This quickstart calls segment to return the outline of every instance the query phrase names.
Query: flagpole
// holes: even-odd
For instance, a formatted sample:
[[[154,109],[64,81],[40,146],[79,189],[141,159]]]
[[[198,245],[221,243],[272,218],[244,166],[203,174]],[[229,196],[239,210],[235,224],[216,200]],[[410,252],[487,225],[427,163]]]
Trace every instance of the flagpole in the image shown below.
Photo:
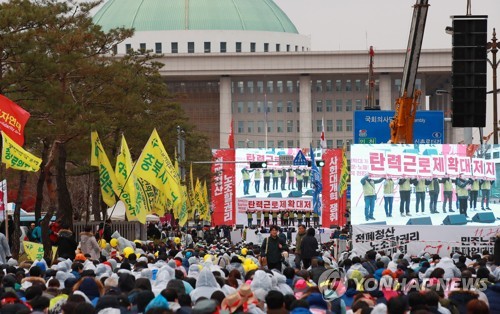
[[[264,96],[264,101],[265,119],[265,148],[267,151],[268,145],[268,117],[267,100],[267,94],[265,91]]]

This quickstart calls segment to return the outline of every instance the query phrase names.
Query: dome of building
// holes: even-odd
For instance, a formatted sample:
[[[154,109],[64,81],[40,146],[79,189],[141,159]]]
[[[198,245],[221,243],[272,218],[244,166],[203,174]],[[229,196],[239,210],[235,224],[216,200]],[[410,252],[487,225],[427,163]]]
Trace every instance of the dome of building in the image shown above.
[[[94,16],[94,22],[102,26],[105,31],[117,27],[134,28],[137,32],[152,31],[209,30],[244,31],[265,31],[298,34],[296,27],[284,12],[271,0],[134,0],[108,0],[104,5]]]

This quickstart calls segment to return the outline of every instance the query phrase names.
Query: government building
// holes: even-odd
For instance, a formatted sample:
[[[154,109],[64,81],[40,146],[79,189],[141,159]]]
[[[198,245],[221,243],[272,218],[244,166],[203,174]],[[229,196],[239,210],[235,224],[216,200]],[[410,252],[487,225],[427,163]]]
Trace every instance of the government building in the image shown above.
[[[131,50],[150,51],[163,55],[157,60],[164,64],[161,73],[175,99],[182,107],[198,130],[208,136],[211,148],[228,148],[228,138],[233,123],[236,147],[267,148],[290,147],[309,147],[310,142],[319,146],[320,135],[323,127],[328,148],[342,147],[345,142],[352,143],[354,122],[353,111],[364,110],[367,103],[369,63],[369,51],[315,51],[308,36],[301,35],[287,15],[271,0],[109,0],[94,14],[94,22],[107,30],[117,27],[135,28],[135,35],[116,47],[114,52],[119,56]],[[419,110],[441,110],[450,118],[450,96],[445,92],[451,90],[451,49],[422,51],[416,88],[423,91]],[[405,50],[376,50],[374,67],[375,79],[375,102],[383,110],[393,109],[395,100],[399,97],[405,54]],[[446,143],[454,143],[458,140],[451,130],[449,123],[445,123]],[[323,40],[336,40],[333,32],[331,37]]]

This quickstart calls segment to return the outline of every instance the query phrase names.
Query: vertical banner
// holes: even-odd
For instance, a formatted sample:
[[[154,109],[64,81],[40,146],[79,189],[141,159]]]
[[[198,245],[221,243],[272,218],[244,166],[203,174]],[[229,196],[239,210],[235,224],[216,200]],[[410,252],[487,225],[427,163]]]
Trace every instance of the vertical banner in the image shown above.
[[[339,225],[343,221],[344,221],[345,207],[346,202],[344,200],[346,196],[339,197],[338,188],[340,180],[342,161],[342,149],[329,149],[324,151],[322,157],[326,165],[322,169],[323,190],[322,193],[323,206],[322,221],[322,226],[328,228],[332,225]]]
[[[4,219],[6,215],[7,205],[8,204],[7,197],[7,181],[5,178],[4,180],[0,182],[0,221]],[[2,229],[0,232],[4,232]]]
[[[236,222],[236,217],[235,206],[236,208],[235,197],[236,192],[235,189],[235,150],[227,149],[229,150],[213,150],[213,157],[214,163],[212,166],[212,172],[214,176],[211,192],[212,194],[212,206],[213,208],[212,225],[234,225]]]

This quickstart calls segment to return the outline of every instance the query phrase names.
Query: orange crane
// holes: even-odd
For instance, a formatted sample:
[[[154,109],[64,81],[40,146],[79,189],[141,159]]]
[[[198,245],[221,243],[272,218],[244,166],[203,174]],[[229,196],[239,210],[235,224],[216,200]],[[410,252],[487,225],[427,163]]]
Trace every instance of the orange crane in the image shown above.
[[[395,114],[390,124],[391,136],[391,143],[399,144],[400,143],[413,144],[413,128],[416,112],[419,102],[421,91],[415,89],[415,85],[417,74],[427,15],[429,5],[427,0],[417,0],[414,8],[404,67],[400,95],[395,104]]]

